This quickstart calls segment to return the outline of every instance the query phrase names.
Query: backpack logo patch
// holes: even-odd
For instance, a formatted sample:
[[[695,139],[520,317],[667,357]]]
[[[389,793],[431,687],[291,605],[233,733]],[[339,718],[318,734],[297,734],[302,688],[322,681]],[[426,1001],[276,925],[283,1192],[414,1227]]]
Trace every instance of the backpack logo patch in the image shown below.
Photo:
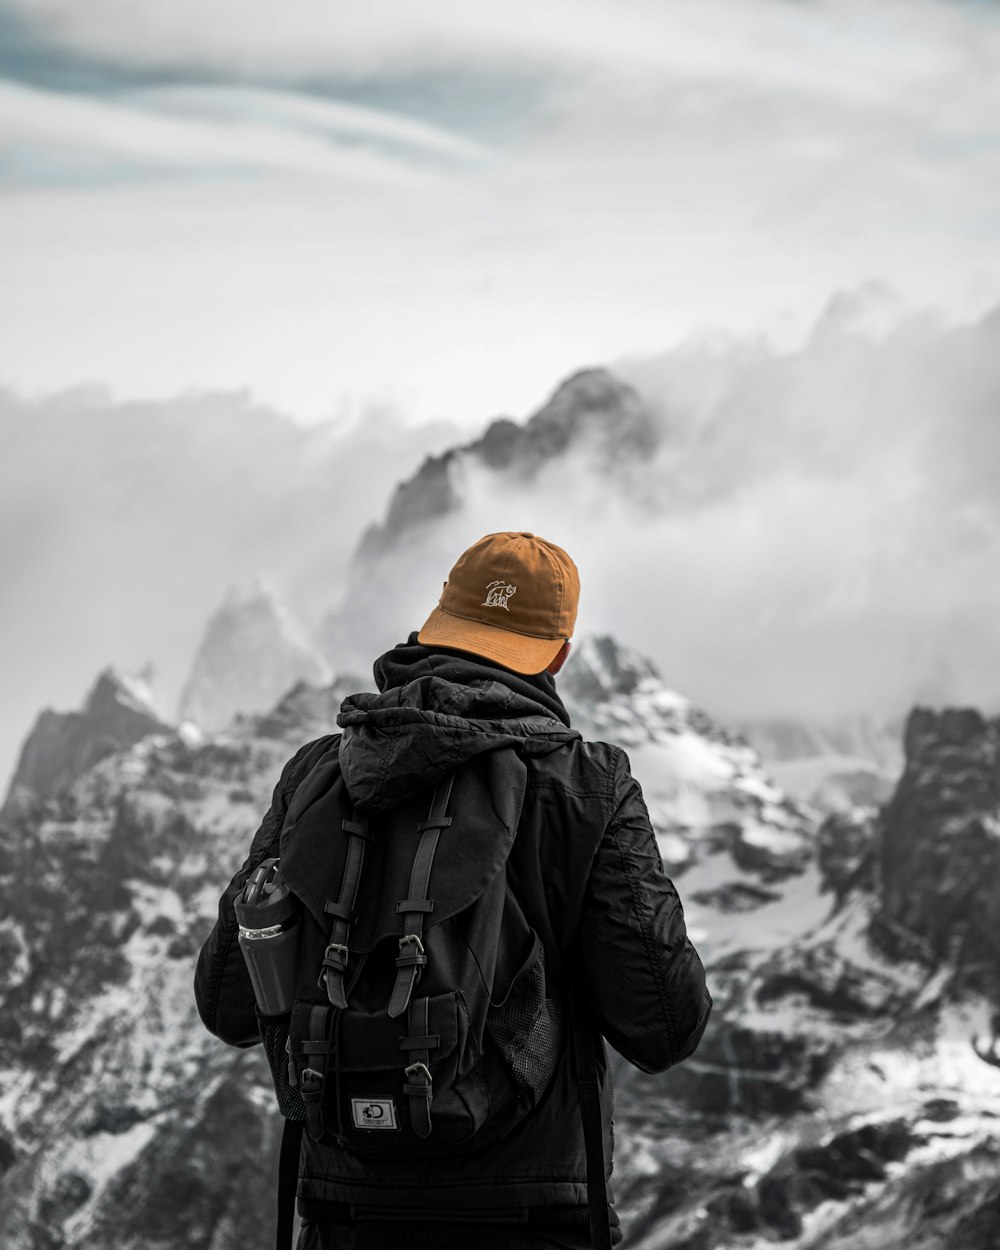
[[[352,1115],[354,1127],[365,1130],[398,1129],[395,1104],[393,1098],[352,1098]]]
[[[516,591],[516,586],[508,583],[503,579],[498,579],[488,584],[487,591],[487,598],[481,606],[498,607],[509,611],[508,600]]]

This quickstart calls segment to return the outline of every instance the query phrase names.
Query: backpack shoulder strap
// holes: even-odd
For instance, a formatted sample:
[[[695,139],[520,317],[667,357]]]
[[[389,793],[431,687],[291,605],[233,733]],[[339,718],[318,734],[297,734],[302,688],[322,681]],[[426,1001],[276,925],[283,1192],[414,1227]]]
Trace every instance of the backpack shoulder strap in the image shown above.
[[[319,988],[325,989],[332,1006],[343,1009],[347,1007],[344,979],[347,971],[349,952],[348,944],[364,859],[365,847],[371,836],[368,827],[368,819],[359,807],[355,807],[352,819],[343,819],[342,830],[349,834],[348,854],[338,900],[327,899],[324,903],[324,911],[333,917],[330,933],[318,980]]]
[[[295,1204],[303,1123],[285,1118],[279,1156],[279,1170],[276,1237],[276,1250],[292,1250]]]
[[[441,830],[452,823],[452,817],[445,815],[455,775],[449,774],[435,785],[428,818],[418,825],[421,836],[411,872],[407,898],[397,902],[396,911],[403,914],[403,934],[399,940],[399,953],[396,959],[397,974],[387,1010],[390,1018],[396,1018],[407,1010],[415,983],[427,961],[422,939],[425,915],[434,909],[434,901],[427,897],[431,872]]]
[[[587,1165],[587,1184],[591,1237],[594,1250],[611,1250],[612,1244],[606,1185],[604,1131],[596,1053],[598,1034],[577,1000],[571,997],[570,1028],[573,1041],[573,1056],[582,1116]]]

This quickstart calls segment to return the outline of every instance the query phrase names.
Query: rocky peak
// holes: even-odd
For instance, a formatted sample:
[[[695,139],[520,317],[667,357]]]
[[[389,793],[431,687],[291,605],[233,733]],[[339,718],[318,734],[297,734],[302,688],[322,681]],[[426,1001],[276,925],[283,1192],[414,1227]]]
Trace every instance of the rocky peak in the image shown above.
[[[1000,718],[986,718],[975,708],[948,708],[938,711],[924,707],[915,707],[909,715],[904,730],[904,746],[908,771],[912,767],[965,771],[979,784],[986,783],[989,795],[996,795],[998,756],[1000,745]]]
[[[476,440],[425,459],[418,472],[395,488],[384,523],[371,526],[363,536],[355,561],[360,563],[397,548],[409,531],[460,507],[463,499],[454,466],[467,457],[497,473],[516,472],[522,480],[532,477],[552,461],[587,443],[595,448],[605,469],[652,453],[659,438],[653,415],[636,390],[602,367],[578,371],[559,385],[548,401],[522,425],[506,417],[496,418]]]
[[[267,710],[295,683],[303,680],[320,685],[330,678],[326,664],[316,652],[270,582],[259,574],[248,586],[230,585],[218,610],[211,616],[180,700],[179,717],[209,731],[221,730],[238,712],[249,713]]]
[[[662,683],[662,677],[652,661],[608,635],[587,635],[574,646],[565,668],[558,680],[560,692],[570,698],[585,701],[600,701],[619,695],[631,695],[643,681]]]
[[[562,383],[543,407],[532,416],[524,427],[521,458],[534,465],[568,450],[578,439],[588,435],[596,435],[603,449],[614,461],[650,453],[657,444],[657,431],[651,414],[635,390],[604,368],[593,368],[576,373]]]
[[[104,668],[87,695],[81,711],[62,713],[47,708],[39,714],[23,745],[4,808],[49,797],[102,759],[152,734],[173,732],[173,728],[157,710],[152,691],[152,668],[148,664],[138,675],[132,675],[113,667]]]
[[[83,710],[85,714],[106,724],[125,716],[135,715],[160,717],[154,693],[154,670],[152,664],[147,664],[136,674],[130,674],[110,666],[102,670],[85,700]]]
[[[907,720],[904,741],[907,763],[896,792],[883,811],[879,827],[880,907],[873,928],[873,939],[891,953],[913,949],[952,965],[959,981],[974,984],[1000,999],[1000,970],[996,954],[996,935],[1000,917],[1000,718],[989,719],[970,708],[936,711],[917,707]]]
[[[811,819],[779,789],[765,772],[755,749],[669,687],[651,660],[609,635],[580,635],[556,684],[575,725],[586,738],[611,742],[626,748],[656,828],[661,856],[673,873],[693,873],[707,892],[703,896],[708,908],[729,911],[743,873],[769,884],[801,873],[813,854]],[[747,911],[770,897],[765,893],[741,894],[737,904]]]

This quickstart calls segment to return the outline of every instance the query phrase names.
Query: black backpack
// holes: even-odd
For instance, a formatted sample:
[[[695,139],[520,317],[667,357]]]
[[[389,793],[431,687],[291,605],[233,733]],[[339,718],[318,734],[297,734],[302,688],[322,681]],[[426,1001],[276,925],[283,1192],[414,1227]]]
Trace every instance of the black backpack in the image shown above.
[[[546,980],[544,948],[507,884],[507,863],[516,835],[527,775],[525,763],[506,752],[477,756],[398,807],[372,816],[352,807],[336,760],[317,766],[297,788],[282,827],[278,873],[293,897],[299,916],[294,992],[290,1013],[257,1018],[286,1126],[279,1179],[279,1249],[290,1246],[301,1132],[364,1158],[397,1159],[454,1154],[500,1138],[530,1113],[546,1089],[569,1033],[573,1035],[587,1130],[588,1172],[592,1200],[599,1166],[602,1218],[607,1229],[603,1154],[593,1050],[568,1023],[565,1001]]]

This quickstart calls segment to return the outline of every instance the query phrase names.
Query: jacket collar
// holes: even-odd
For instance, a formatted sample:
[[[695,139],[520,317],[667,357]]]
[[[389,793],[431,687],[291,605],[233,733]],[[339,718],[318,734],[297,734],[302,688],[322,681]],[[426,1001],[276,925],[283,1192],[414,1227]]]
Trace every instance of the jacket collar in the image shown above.
[[[372,669],[378,691],[394,688],[422,676],[436,676],[448,681],[464,684],[493,680],[505,686],[523,698],[535,702],[545,711],[569,727],[571,723],[569,714],[557,692],[553,675],[547,672],[527,676],[515,673],[491,660],[465,652],[441,647],[429,647],[419,643],[414,630],[405,643],[399,644],[376,660]]]
[[[476,755],[513,748],[522,754],[546,754],[581,736],[569,726],[569,716],[557,693],[550,673],[526,678],[489,661],[458,652],[419,645],[415,633],[375,661],[374,674],[379,693],[352,694],[343,702],[337,721],[343,730],[339,755],[342,774],[353,802],[373,811],[391,808]]]

